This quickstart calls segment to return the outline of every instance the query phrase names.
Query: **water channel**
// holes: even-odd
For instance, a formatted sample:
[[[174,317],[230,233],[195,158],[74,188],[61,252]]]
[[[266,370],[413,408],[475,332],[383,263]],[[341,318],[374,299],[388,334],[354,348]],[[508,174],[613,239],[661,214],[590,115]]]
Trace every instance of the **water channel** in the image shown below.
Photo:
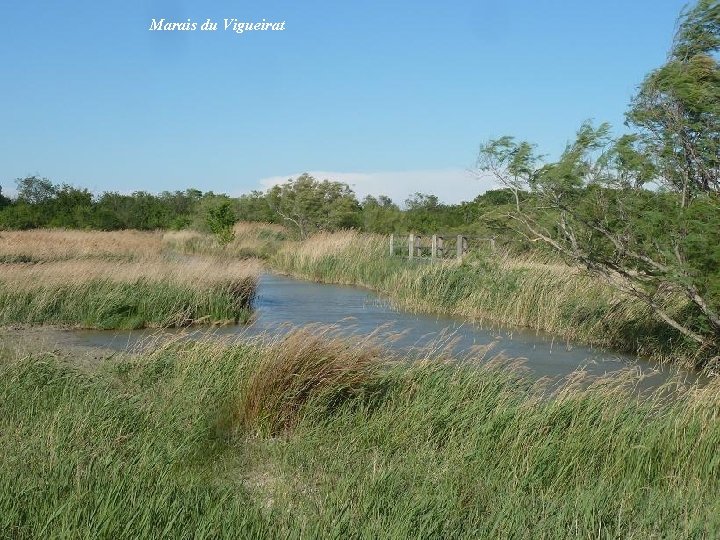
[[[471,359],[495,357],[501,355],[509,359],[524,359],[524,366],[535,377],[561,377],[582,368],[592,375],[602,375],[631,367],[646,374],[659,376],[656,385],[674,371],[631,356],[569,343],[550,335],[524,329],[495,328],[474,324],[453,317],[411,313],[395,309],[374,292],[356,287],[320,284],[272,274],[263,274],[260,279],[252,324],[180,331],[190,338],[211,335],[222,337],[244,337],[287,332],[291,328],[310,324],[333,325],[339,334],[366,335],[375,332],[385,345],[404,354],[419,354],[426,347],[440,348],[456,357]],[[115,331],[72,331],[69,338],[74,344],[120,350],[140,347],[151,336],[157,336],[158,330]],[[696,377],[692,374],[687,374],[692,380]]]

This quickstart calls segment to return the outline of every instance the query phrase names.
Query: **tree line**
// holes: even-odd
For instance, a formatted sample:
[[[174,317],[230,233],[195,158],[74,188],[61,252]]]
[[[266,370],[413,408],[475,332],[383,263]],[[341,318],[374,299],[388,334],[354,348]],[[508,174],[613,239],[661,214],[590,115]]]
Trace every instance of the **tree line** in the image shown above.
[[[133,229],[143,230],[192,228],[203,231],[216,231],[236,221],[254,221],[284,224],[300,238],[322,231],[334,231],[351,228],[372,233],[399,233],[470,232],[495,235],[481,219],[510,204],[513,196],[508,189],[489,191],[468,202],[457,204],[444,204],[434,195],[416,193],[404,201],[403,208],[386,196],[368,196],[360,200],[347,184],[330,180],[318,180],[306,173],[283,184],[275,186],[264,192],[256,191],[237,197],[192,189],[154,194],[143,191],[126,194],[107,192],[95,195],[88,190],[65,184],[55,184],[50,179],[33,176],[16,179],[17,195],[11,199],[0,194],[0,229],[71,228],[106,230]]]
[[[95,196],[89,190],[66,184],[54,184],[50,179],[34,176],[16,179],[17,196],[11,199],[0,194],[0,229],[67,228],[106,230],[133,229],[143,230],[164,229],[179,229],[191,227],[205,227],[204,216],[212,209],[231,199],[225,195],[193,189],[156,194],[140,191],[129,194],[108,191]]]

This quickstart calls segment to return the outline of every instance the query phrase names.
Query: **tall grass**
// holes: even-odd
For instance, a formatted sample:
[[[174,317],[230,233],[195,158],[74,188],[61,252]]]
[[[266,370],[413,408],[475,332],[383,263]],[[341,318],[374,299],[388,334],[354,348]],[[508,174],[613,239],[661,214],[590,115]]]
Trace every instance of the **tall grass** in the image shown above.
[[[55,325],[89,329],[130,329],[186,326],[196,324],[234,324],[247,322],[251,316],[251,306],[256,284],[254,278],[247,277],[242,280],[201,288],[165,281],[150,281],[143,278],[133,282],[120,282],[108,279],[77,283],[21,289],[9,289],[0,285],[0,324]]]
[[[213,458],[217,456],[223,442],[216,438],[212,425],[218,403],[213,399],[202,399],[207,387],[194,386],[191,399],[199,400],[193,404],[184,399],[182,408],[173,408],[164,398],[177,405],[179,401],[157,375],[165,371],[181,389],[179,366],[167,369],[160,358],[151,359],[147,365],[122,365],[117,376],[134,379],[130,382],[79,372],[49,356],[2,363],[0,387],[0,443],[4,449],[0,466],[0,537],[9,539],[52,538],[140,538],[183,537],[191,533],[198,538],[262,536],[267,523],[240,482],[216,482],[208,476]],[[197,375],[195,385],[214,382]]]
[[[0,231],[0,262],[36,262],[77,259],[138,260],[156,257],[162,250],[162,235],[157,232],[145,232],[132,230],[108,232],[54,229],[50,230],[40,229],[25,231]]]
[[[180,326],[202,323],[229,323],[246,322],[250,317],[260,266],[254,261],[236,262],[194,257],[169,258],[149,250],[137,254],[142,260],[107,260],[106,255],[123,253],[132,243],[108,243],[95,247],[97,251],[85,250],[85,243],[78,241],[79,248],[68,252],[74,259],[57,259],[58,254],[31,235],[23,250],[37,260],[45,258],[42,262],[0,263],[0,324],[50,324],[86,328],[115,329]],[[92,239],[94,233],[83,233]]]
[[[300,332],[274,344],[234,346],[200,342],[174,344],[88,372],[50,356],[3,358],[0,365],[0,536],[11,538],[109,537],[127,538],[192,535],[196,537],[573,538],[717,537],[720,532],[720,386],[716,380],[704,387],[666,388],[639,400],[634,392],[639,376],[630,372],[591,382],[578,373],[555,391],[496,366],[425,361],[386,364],[377,349]],[[260,416],[244,414],[249,404],[264,402],[272,403]],[[268,422],[284,427],[279,431],[257,429]],[[272,354],[282,354],[286,361],[273,365]]]
[[[629,297],[620,294],[609,285],[577,268],[535,257],[517,258],[504,253],[473,253],[461,263],[454,261],[436,262],[414,261],[388,256],[387,237],[348,232],[319,234],[301,243],[288,244],[269,260],[272,266],[285,273],[318,281],[364,286],[379,291],[403,309],[451,314],[487,325],[519,326],[554,334],[568,340],[608,347],[687,365],[693,365],[695,350],[676,333],[654,318],[647,307]],[[670,309],[682,309],[680,304]]]
[[[175,252],[194,255],[199,254],[225,257],[252,258],[266,259],[278,251],[287,241],[290,236],[288,230],[278,224],[239,222],[233,226],[234,239],[229,243],[223,246],[211,235],[189,230],[164,233],[162,239],[164,246]]]

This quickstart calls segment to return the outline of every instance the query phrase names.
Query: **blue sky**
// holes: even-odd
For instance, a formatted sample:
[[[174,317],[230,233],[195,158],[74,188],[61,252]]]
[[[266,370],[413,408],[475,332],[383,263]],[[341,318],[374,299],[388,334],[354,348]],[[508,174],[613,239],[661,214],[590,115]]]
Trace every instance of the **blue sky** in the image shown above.
[[[509,133],[537,143],[544,154],[556,155],[585,118],[608,121],[622,130],[623,114],[635,88],[649,70],[661,64],[669,47],[683,0],[629,0],[577,1],[544,0],[490,1],[274,1],[122,1],[14,2],[3,0],[0,39],[0,186],[10,192],[16,177],[34,174],[100,191],[171,190],[189,187],[237,194],[260,188],[306,170],[352,183],[359,194],[384,192],[400,200],[412,191],[434,192],[446,201],[468,199],[487,187],[467,176],[481,141]],[[149,32],[151,18],[182,22],[212,19],[221,24],[217,32]],[[250,21],[286,21],[285,31],[236,33],[222,31],[224,17]]]

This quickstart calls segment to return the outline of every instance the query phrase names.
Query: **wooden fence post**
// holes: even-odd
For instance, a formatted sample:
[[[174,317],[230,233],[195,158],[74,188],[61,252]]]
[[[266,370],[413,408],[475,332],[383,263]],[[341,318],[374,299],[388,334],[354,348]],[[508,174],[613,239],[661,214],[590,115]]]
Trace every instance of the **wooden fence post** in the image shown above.
[[[431,259],[435,259],[437,256],[437,243],[438,239],[437,235],[434,234],[432,237],[431,250]]]
[[[390,237],[389,250],[390,248],[390,256],[394,256],[394,250],[395,252],[394,245],[394,234],[391,234]]]
[[[408,259],[412,259],[414,255],[414,250],[415,236],[414,234],[410,234],[408,238]]]
[[[457,238],[456,252],[458,260],[461,260],[463,256],[467,253],[467,238],[462,235],[458,235]]]

